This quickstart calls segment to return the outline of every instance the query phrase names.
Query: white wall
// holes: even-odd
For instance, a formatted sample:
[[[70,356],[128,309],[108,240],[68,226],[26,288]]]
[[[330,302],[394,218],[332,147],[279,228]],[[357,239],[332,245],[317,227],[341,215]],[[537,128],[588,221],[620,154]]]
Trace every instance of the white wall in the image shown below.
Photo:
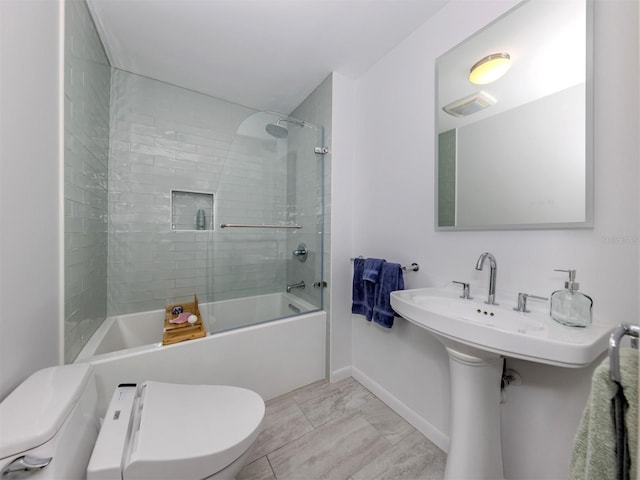
[[[553,268],[576,268],[581,288],[594,298],[594,315],[616,321],[639,321],[638,243],[638,5],[634,0],[595,1],[595,228],[584,230],[473,232],[434,232],[434,59],[516,4],[516,0],[474,2],[454,0],[357,81],[357,118],[351,131],[357,136],[353,205],[334,197],[333,210],[353,208],[353,255],[378,256],[403,263],[419,262],[422,270],[405,274],[407,288],[430,286],[455,280],[470,281],[475,295],[485,294],[488,273],[473,270],[480,252],[491,251],[498,260],[498,292],[508,290],[547,295],[562,286],[563,278]],[[589,389],[591,369],[572,370],[512,360],[508,364],[522,374],[523,386],[509,388],[509,401],[503,408],[503,426],[505,475],[509,478],[566,478],[574,436]],[[429,335],[399,318],[391,331],[385,331],[357,316],[352,319],[353,375],[375,388],[445,448],[449,430],[448,362],[444,349]],[[350,290],[350,278],[334,279],[333,290]],[[332,324],[348,320],[347,307],[340,314],[332,312]]]
[[[58,2],[51,0],[1,0],[0,5],[0,106],[0,303],[2,307],[0,317],[0,399],[4,398],[19,382],[38,369],[58,363],[58,345],[60,305],[59,296],[59,133],[61,48],[60,43],[61,22]]]
[[[328,280],[331,295],[330,312],[329,343],[331,351],[329,357],[329,376],[332,382],[351,376],[351,330],[350,314],[351,286],[348,280],[351,274],[352,240],[352,208],[356,140],[354,132],[355,116],[356,82],[335,72],[332,77],[333,83],[332,98],[331,205],[327,212],[330,216],[331,243],[329,250],[331,254],[330,276]]]

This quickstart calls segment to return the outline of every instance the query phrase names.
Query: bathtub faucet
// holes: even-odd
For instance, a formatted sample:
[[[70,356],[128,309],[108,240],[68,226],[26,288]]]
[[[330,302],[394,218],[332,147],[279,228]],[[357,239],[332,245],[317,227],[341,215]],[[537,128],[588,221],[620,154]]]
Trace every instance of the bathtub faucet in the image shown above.
[[[305,282],[303,281],[298,282],[300,283],[288,284],[287,283],[286,292],[289,293],[290,293],[292,289],[296,288],[305,289]]]

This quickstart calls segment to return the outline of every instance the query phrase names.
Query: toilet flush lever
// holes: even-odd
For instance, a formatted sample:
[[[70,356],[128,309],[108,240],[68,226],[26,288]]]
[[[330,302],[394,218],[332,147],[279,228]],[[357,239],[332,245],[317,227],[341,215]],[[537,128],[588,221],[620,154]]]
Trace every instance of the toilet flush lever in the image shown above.
[[[46,458],[41,458],[30,455],[27,455],[17,458],[4,468],[0,474],[1,478],[13,479],[24,478],[43,469],[49,465],[52,460],[52,457]]]

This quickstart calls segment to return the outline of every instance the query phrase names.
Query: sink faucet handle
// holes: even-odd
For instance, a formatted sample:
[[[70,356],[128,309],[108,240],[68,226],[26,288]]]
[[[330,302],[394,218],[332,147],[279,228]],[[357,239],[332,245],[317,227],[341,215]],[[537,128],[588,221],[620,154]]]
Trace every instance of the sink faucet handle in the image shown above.
[[[544,301],[548,300],[548,297],[544,297],[532,295],[525,293],[518,293],[518,301],[517,306],[512,309],[519,312],[530,313],[530,310],[527,310],[527,298],[531,298],[539,300],[544,300]]]
[[[459,297],[461,298],[466,299],[472,299],[474,298],[470,296],[470,284],[468,283],[463,282],[459,281],[452,281],[452,283],[458,284],[462,286],[463,290],[463,294]]]

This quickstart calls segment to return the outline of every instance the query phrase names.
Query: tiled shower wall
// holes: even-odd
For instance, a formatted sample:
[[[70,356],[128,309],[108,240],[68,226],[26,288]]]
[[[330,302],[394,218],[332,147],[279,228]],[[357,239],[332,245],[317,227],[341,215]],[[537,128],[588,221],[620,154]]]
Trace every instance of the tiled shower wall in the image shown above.
[[[107,183],[109,132],[110,66],[84,0],[66,0],[65,5],[65,44],[64,127],[65,131],[64,148],[64,208],[65,230],[64,250],[65,266],[65,362],[73,361],[82,347],[104,319],[107,313],[107,206],[108,202]],[[55,312],[51,312],[51,317],[55,318]]]
[[[281,230],[265,230],[219,229],[219,223],[283,223],[287,221],[286,155],[279,153],[276,141],[263,135],[244,135],[245,128],[238,129],[256,115],[264,115],[254,110],[151,79],[114,69],[112,73],[110,158],[109,167],[109,212],[108,311],[109,315],[163,308],[167,303],[184,300],[196,293],[200,302],[282,291],[286,282],[286,232]],[[207,226],[215,224],[215,231],[171,231],[170,190],[215,193],[215,220],[207,219]],[[207,268],[213,268],[214,275],[207,275]]]

